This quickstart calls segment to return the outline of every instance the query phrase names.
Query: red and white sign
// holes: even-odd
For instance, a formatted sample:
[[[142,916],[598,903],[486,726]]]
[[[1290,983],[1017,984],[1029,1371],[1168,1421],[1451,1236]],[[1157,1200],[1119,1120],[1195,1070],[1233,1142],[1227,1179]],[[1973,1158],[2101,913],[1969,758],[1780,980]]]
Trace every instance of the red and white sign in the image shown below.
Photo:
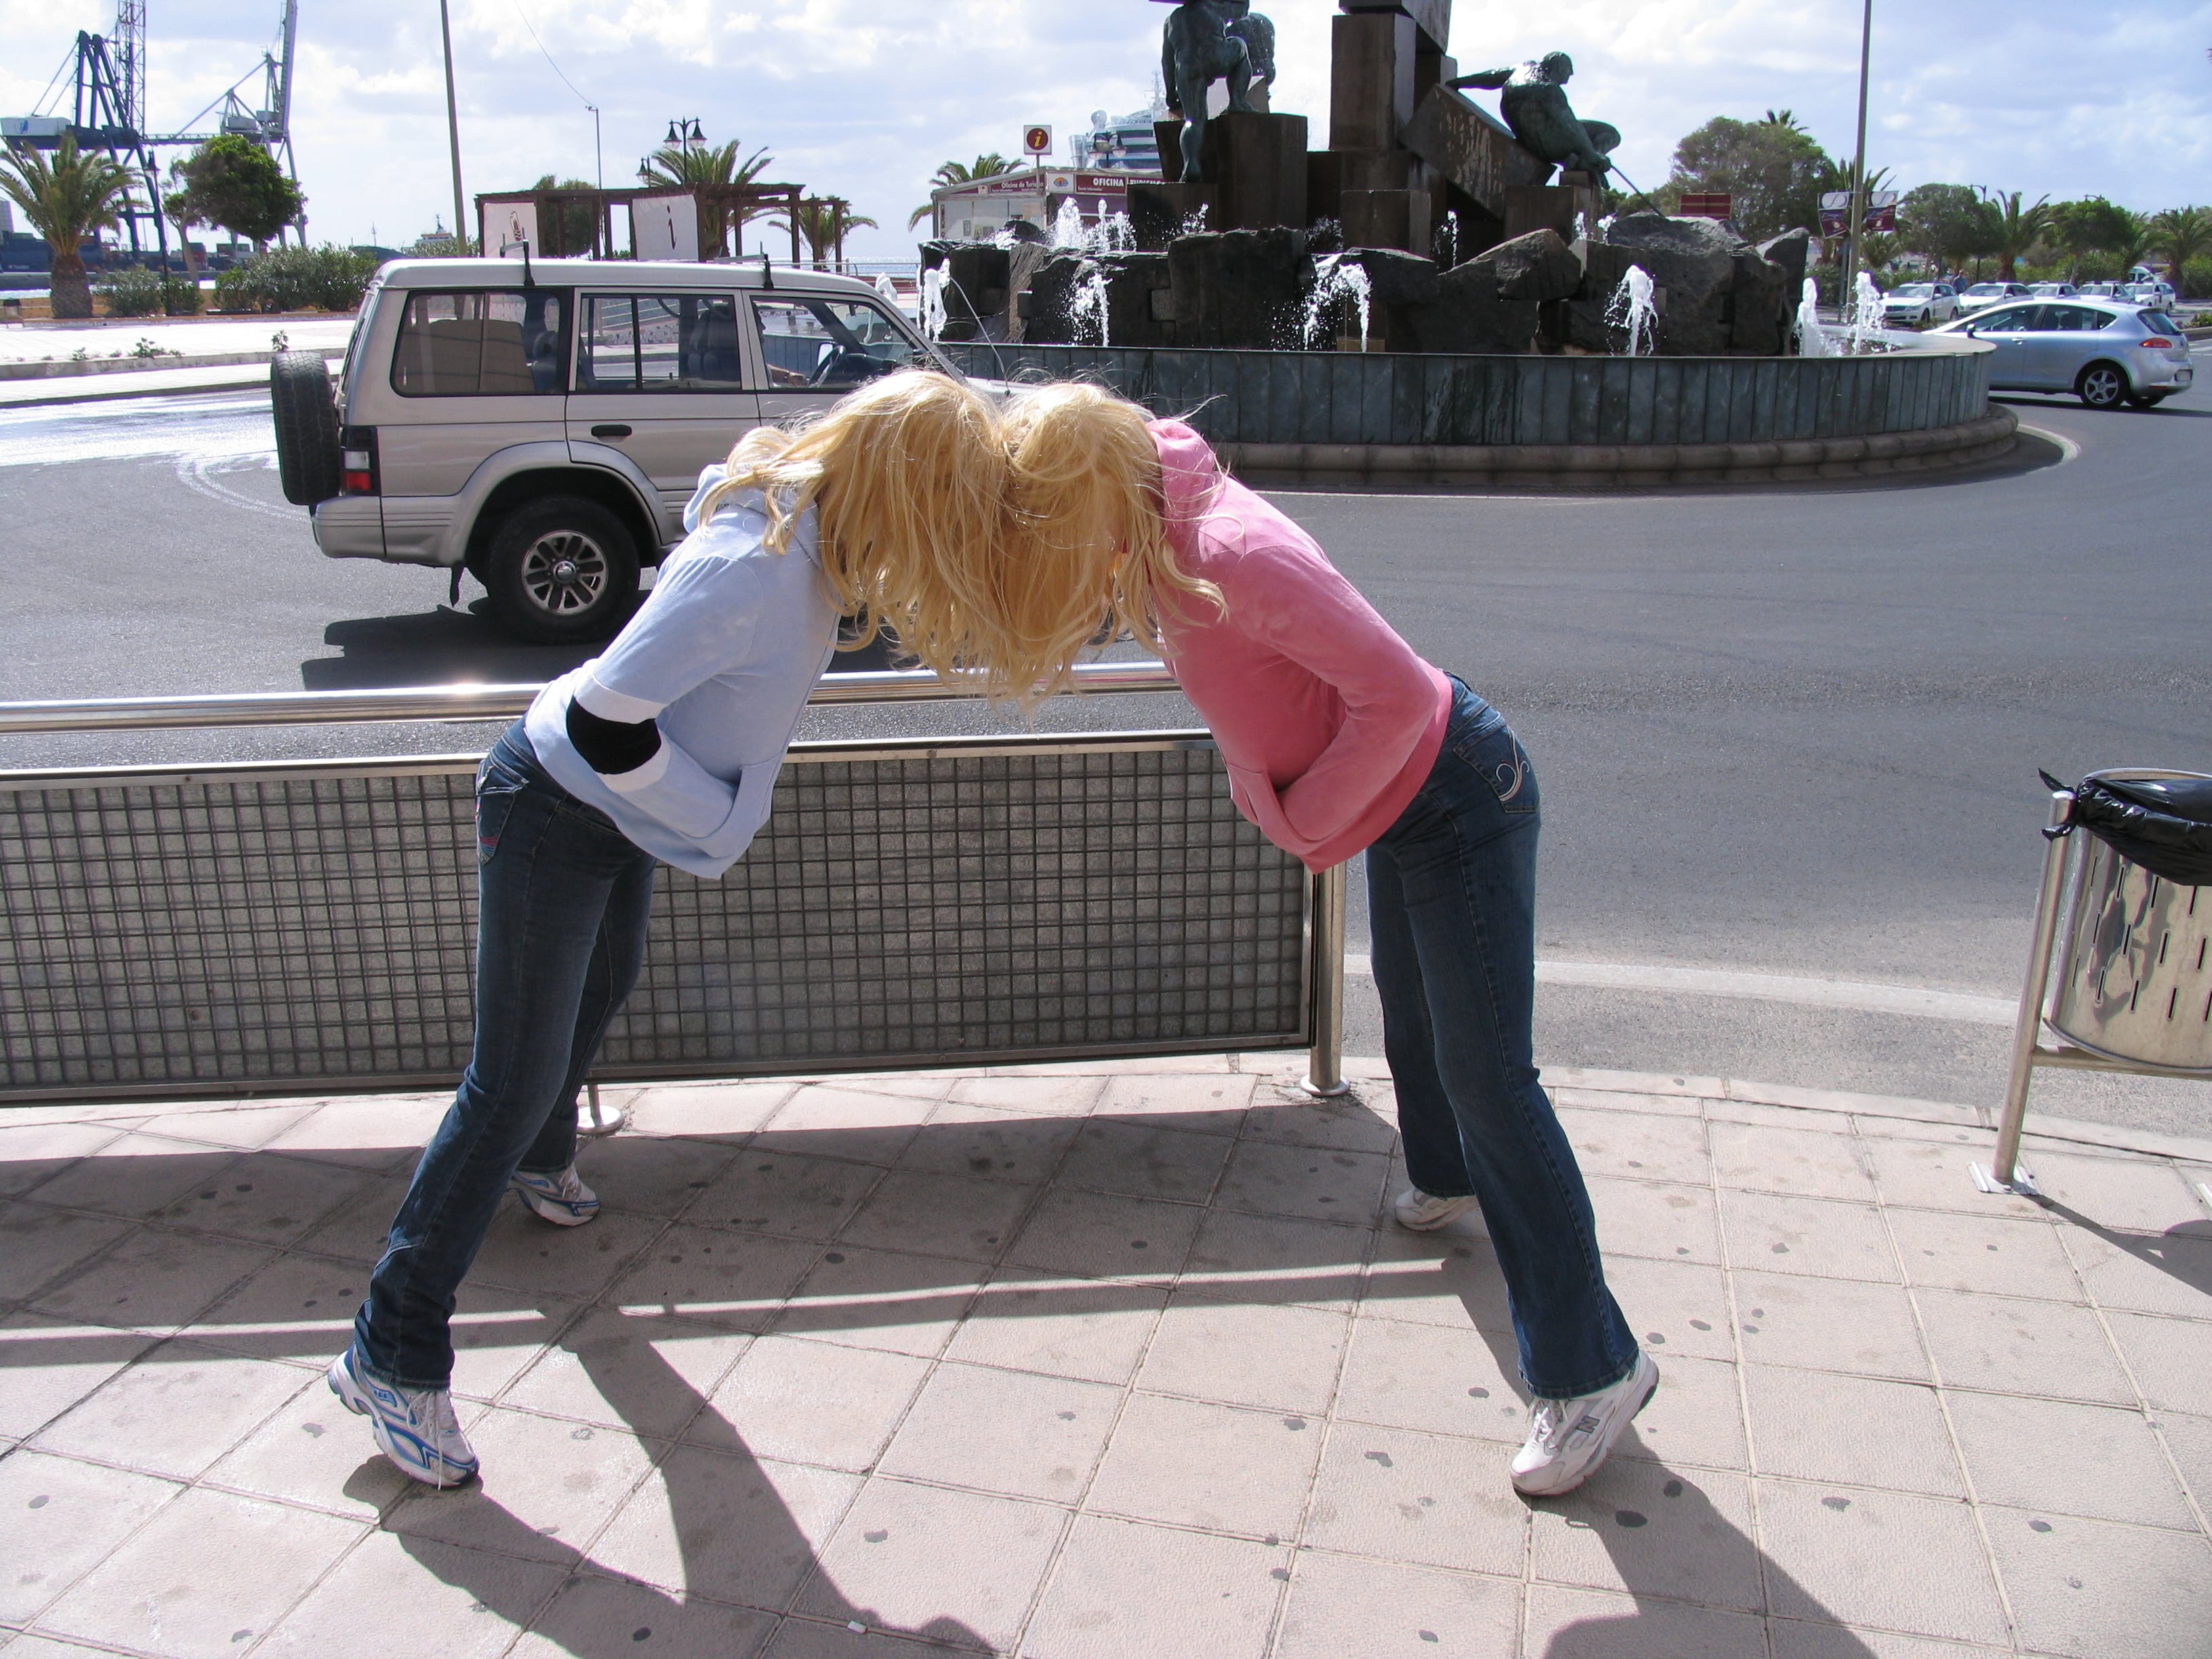
[[[1053,145],[1054,128],[1048,125],[1034,125],[1025,128],[1024,133],[1024,149],[1027,155],[1040,156],[1049,154]]]

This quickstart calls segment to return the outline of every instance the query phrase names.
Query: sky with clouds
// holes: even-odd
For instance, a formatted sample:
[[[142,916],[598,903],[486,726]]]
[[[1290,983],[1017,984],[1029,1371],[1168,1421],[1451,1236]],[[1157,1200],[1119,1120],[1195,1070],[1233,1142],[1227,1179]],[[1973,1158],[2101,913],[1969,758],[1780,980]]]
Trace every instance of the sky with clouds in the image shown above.
[[[601,106],[605,182],[624,185],[674,116],[696,116],[709,138],[772,151],[772,177],[847,198],[884,228],[859,234],[848,251],[864,259],[912,257],[905,222],[940,161],[1017,149],[1024,123],[1051,122],[1064,143],[1099,107],[1122,114],[1149,101],[1165,5],[1146,0],[453,0],[464,178],[469,192],[524,187],[544,173],[593,177],[593,125],[585,99]],[[2063,198],[2097,192],[2147,211],[2212,197],[2212,3],[2040,0],[1914,5],[1875,0],[1869,158],[1905,186],[1942,180]],[[1790,107],[1832,152],[1849,153],[1856,114],[1860,13],[1858,0],[1554,0],[1546,8],[1460,1],[1450,45],[1466,69],[1565,49],[1575,57],[1577,107],[1623,130],[1622,167],[1647,188],[1664,179],[1675,141],[1709,118]],[[452,210],[435,0],[301,1],[295,106],[296,149],[314,239],[404,244]],[[171,131],[254,65],[277,36],[282,0],[149,0],[150,116]],[[106,31],[114,0],[0,0],[0,113],[28,113],[80,30]],[[1315,148],[1326,144],[1330,0],[1260,0],[1279,29],[1276,109],[1311,117]]]

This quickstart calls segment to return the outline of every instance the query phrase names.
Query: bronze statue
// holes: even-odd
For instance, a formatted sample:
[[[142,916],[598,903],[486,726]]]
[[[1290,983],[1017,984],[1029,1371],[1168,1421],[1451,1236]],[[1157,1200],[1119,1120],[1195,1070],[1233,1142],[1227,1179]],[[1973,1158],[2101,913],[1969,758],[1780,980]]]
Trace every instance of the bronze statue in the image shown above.
[[[1565,168],[1584,170],[1602,178],[1612,167],[1608,155],[1622,142],[1619,131],[1607,123],[1580,120],[1572,109],[1563,88],[1574,71],[1571,58],[1564,52],[1552,52],[1540,60],[1521,64],[1517,68],[1493,70],[1460,76],[1449,82],[1453,87],[1502,89],[1500,109],[1516,141],[1541,159]]]
[[[1264,54],[1264,79],[1272,80],[1273,70],[1273,27],[1267,19],[1250,13],[1249,0],[1185,0],[1172,12],[1164,29],[1163,76],[1170,115],[1186,122],[1181,137],[1184,181],[1200,182],[1208,88],[1214,81],[1227,81],[1231,110],[1251,112],[1249,93],[1256,64]]]
[[[1250,11],[1249,0],[1232,0],[1231,9],[1234,15],[1227,32],[1245,42],[1250,67],[1252,85],[1248,94],[1255,109],[1267,111],[1269,90],[1276,76],[1276,27],[1267,16]]]

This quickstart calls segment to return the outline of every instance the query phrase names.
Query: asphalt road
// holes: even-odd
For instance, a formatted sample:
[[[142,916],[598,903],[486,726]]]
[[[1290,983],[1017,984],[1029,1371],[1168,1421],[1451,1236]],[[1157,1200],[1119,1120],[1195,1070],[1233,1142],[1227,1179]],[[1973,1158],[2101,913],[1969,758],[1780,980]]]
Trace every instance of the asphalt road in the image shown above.
[[[2068,403],[2018,400],[2051,465],[1926,484],[1572,496],[1285,493],[1278,497],[1425,656],[1461,673],[1508,714],[1534,757],[1545,794],[1539,1057],[1569,1063],[1996,1103],[2008,1036],[1990,1000],[2017,997],[2041,848],[2039,765],[2063,777],[2124,763],[2212,769],[2212,586],[2204,528],[2212,513],[2212,394],[2197,390],[2155,411],[2096,415]],[[1,697],[21,698],[539,679],[578,656],[507,643],[483,617],[473,582],[452,610],[437,572],[323,559],[276,489],[264,398],[222,396],[0,412]],[[473,732],[158,734],[92,742],[0,740],[0,765],[466,745]],[[2201,1086],[2044,1073],[2040,1109],[2212,1135],[2212,1096]],[[1042,723],[1061,728],[1190,724],[1176,698],[1055,704]],[[809,732],[981,728],[980,711],[948,708],[810,716]],[[1354,978],[1347,1048],[1379,1053],[1379,1015],[1366,981]],[[1910,987],[1967,994],[1930,1015],[1898,1012]],[[1366,948],[1356,900],[1352,948]]]

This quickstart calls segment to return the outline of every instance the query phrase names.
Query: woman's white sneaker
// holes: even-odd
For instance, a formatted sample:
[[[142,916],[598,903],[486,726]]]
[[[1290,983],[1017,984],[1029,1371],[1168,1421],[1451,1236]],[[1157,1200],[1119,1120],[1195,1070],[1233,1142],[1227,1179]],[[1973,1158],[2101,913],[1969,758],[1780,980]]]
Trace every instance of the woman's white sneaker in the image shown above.
[[[1528,1496],[1556,1496],[1575,1489],[1599,1468],[1624,1430],[1656,1391],[1660,1378],[1656,1364],[1639,1349],[1634,1365],[1624,1379],[1595,1394],[1571,1400],[1537,1399],[1533,1404],[1528,1439],[1512,1462],[1512,1480],[1516,1490]]]
[[[592,1220],[599,1212],[601,1204],[595,1193],[580,1180],[574,1164],[556,1175],[550,1176],[517,1171],[512,1178],[510,1186],[524,1204],[538,1216],[558,1225],[576,1226]]]
[[[422,1484],[442,1488],[463,1485],[478,1472],[478,1462],[455,1416],[449,1389],[404,1389],[383,1382],[359,1368],[351,1348],[331,1362],[325,1375],[331,1390],[350,1412],[368,1417],[376,1444],[405,1474]]]
[[[1475,1196],[1437,1197],[1410,1186],[1393,1200],[1394,1216],[1400,1225],[1413,1231],[1426,1231],[1440,1228],[1458,1217],[1479,1207],[1479,1200]]]

